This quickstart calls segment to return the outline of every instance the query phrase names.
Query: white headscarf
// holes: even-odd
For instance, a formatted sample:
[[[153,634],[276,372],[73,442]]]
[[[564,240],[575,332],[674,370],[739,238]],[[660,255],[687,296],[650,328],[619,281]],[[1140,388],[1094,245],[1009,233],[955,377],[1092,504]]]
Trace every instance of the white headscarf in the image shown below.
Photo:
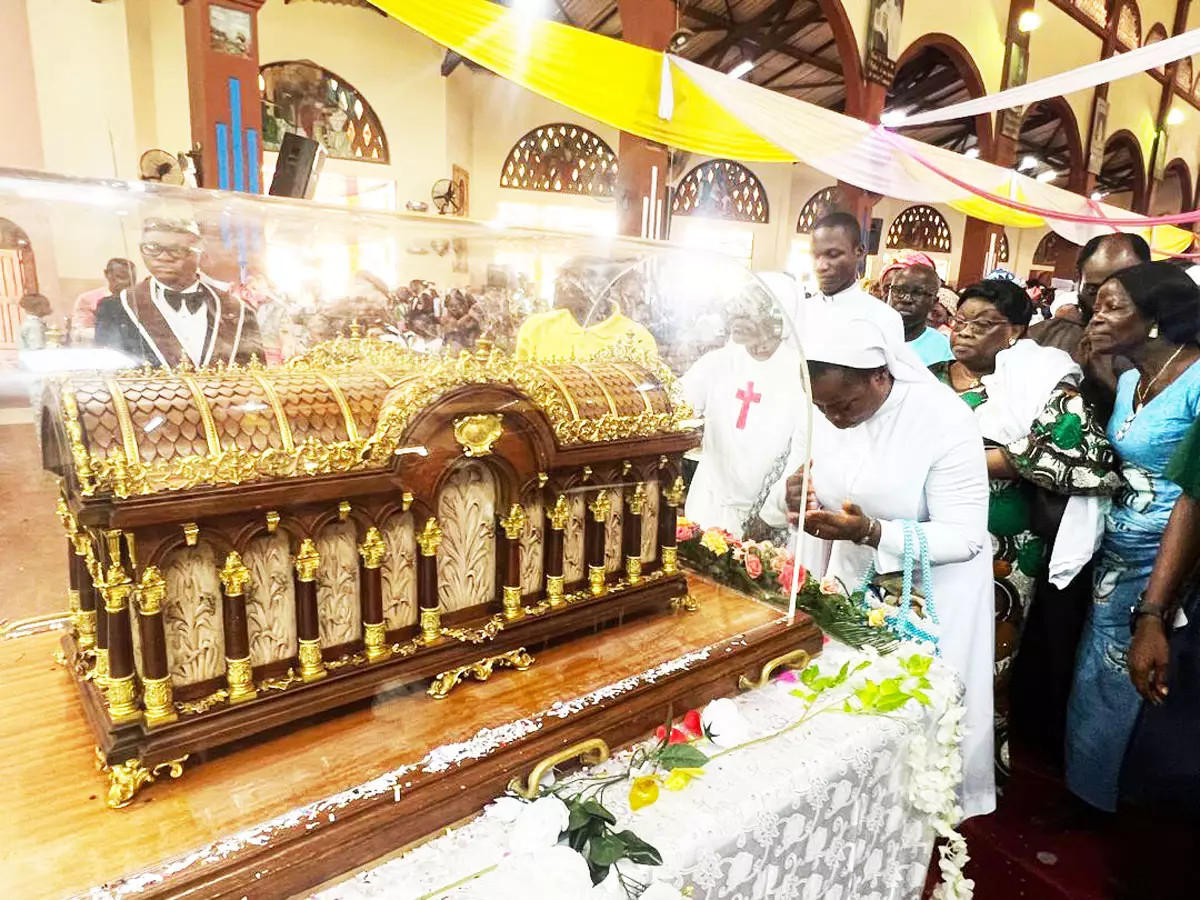
[[[885,366],[898,382],[921,384],[936,383],[936,379],[908,345],[890,339],[875,321],[852,316],[834,307],[823,307],[820,312],[810,311],[807,331],[803,338],[804,351],[808,360],[859,369],[875,369]]]

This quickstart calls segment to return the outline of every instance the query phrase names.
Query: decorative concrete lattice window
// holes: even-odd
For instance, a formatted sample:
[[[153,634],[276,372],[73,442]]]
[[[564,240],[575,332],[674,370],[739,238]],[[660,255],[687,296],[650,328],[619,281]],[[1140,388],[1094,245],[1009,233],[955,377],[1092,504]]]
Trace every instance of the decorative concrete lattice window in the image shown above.
[[[385,163],[390,162],[387,141],[378,117],[364,98],[350,85],[330,71],[306,61],[268,63],[260,69],[259,84],[263,110],[263,148],[278,151],[285,134],[295,133],[318,141],[332,158]]]
[[[886,248],[890,250],[910,250],[928,252],[947,253],[951,252],[952,244],[951,232],[948,224],[942,215],[931,206],[920,205],[907,208],[892,222],[887,235]]]
[[[997,263],[1003,264],[1010,262],[1010,253],[1009,242],[1006,233],[1002,232],[999,240],[997,256]]]
[[[1136,5],[1131,2],[1126,2],[1120,9],[1117,21],[1117,42],[1124,49],[1134,49],[1141,46],[1141,31],[1140,14]]]
[[[757,177],[746,167],[732,160],[716,159],[697,165],[681,180],[675,191],[672,209],[675,215],[704,217],[763,224],[769,221],[768,201],[765,189]]]
[[[837,186],[829,186],[817,192],[810,197],[800,212],[796,229],[798,234],[811,234],[817,221],[832,212],[837,211],[840,198]]]
[[[1107,26],[1107,5],[1106,0],[1075,0],[1075,5],[1079,9],[1089,18],[1102,28]]]
[[[605,141],[585,128],[567,123],[543,125],[528,133],[513,147],[504,163],[500,179],[500,186],[515,189],[603,197],[614,197],[618,168],[617,156]]]

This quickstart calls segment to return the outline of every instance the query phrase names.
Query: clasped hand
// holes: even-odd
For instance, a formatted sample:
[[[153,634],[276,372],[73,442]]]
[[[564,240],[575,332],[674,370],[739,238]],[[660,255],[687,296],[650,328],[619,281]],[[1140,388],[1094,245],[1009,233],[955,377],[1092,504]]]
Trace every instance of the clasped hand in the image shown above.
[[[843,502],[841,511],[823,509],[818,501],[810,476],[807,495],[804,491],[804,474],[802,470],[789,477],[786,483],[786,500],[789,522],[796,525],[799,520],[799,511],[803,503],[805,511],[804,531],[820,539],[834,541],[843,540],[861,543],[869,536],[872,521],[858,505],[847,499]]]

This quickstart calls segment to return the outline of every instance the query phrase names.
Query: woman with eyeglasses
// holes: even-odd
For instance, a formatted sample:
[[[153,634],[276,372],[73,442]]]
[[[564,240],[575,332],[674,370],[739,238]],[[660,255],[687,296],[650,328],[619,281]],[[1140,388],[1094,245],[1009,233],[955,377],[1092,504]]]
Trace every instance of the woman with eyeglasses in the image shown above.
[[[1181,269],[1168,262],[1152,262],[1117,272],[1102,284],[1084,337],[1095,352],[1128,358],[1135,367],[1120,376],[1108,436],[1118,456],[1123,485],[1109,512],[1095,575],[1094,597],[1081,643],[1069,710],[1067,740],[1067,785],[1073,793],[1096,809],[1111,812],[1118,806],[1120,769],[1143,701],[1128,672],[1131,634],[1145,617],[1161,615],[1160,598],[1146,598],[1147,588],[1171,513],[1182,491],[1167,475],[1169,462],[1200,412],[1200,290]]]
[[[1009,280],[987,280],[964,290],[952,326],[953,361],[948,370],[948,382],[973,410],[985,442],[990,483],[989,528],[992,538],[996,609],[995,686],[998,770],[1006,775],[1010,675],[1039,581],[1047,579],[1061,590],[1071,583],[1092,558],[1104,518],[1099,498],[1113,493],[1118,483],[1111,447],[1078,390],[1083,372],[1067,353],[1025,339],[1034,308],[1024,289]],[[1044,688],[1057,697],[1057,732],[1062,732],[1079,626],[1056,641],[1036,640],[1050,646],[1040,651],[1038,665],[1049,670]],[[1081,578],[1079,607],[1084,609],[1089,585]]]

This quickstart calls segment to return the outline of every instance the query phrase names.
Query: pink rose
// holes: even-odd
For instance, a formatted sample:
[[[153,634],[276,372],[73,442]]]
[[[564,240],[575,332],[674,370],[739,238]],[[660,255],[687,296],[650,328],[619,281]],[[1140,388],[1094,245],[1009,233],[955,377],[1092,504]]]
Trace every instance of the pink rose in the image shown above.
[[[756,554],[746,554],[745,559],[745,567],[748,575],[753,579],[759,578],[763,573],[763,567],[761,559]]]

